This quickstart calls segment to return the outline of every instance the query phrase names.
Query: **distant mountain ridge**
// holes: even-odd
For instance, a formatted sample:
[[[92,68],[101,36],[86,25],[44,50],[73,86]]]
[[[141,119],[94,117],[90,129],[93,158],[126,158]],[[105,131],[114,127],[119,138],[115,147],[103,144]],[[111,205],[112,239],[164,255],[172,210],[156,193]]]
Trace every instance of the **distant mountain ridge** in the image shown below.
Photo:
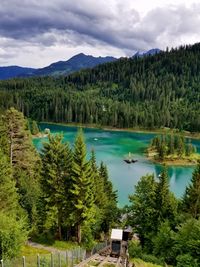
[[[155,55],[163,51],[157,48],[153,48],[155,49],[151,49],[147,51],[140,51],[136,52],[133,56],[133,58],[136,57],[140,57],[152,55]]]
[[[66,75],[70,73],[78,71],[85,68],[91,68],[103,63],[112,62],[117,60],[117,58],[106,56],[108,57],[94,57],[90,55],[86,55],[82,53],[81,53],[74,56],[68,60],[66,61],[60,61],[53,63],[46,67],[37,69],[31,68],[25,68],[17,66],[0,67],[0,80],[8,79],[18,77],[26,77],[43,76],[47,76]]]
[[[25,75],[30,76],[33,74],[36,69],[32,68],[29,68],[17,66],[9,66],[5,67],[0,67],[0,80],[3,80],[8,79]]]
[[[92,68],[98,65],[110,62],[116,61],[118,59],[117,58],[109,56],[103,57],[96,57],[89,55],[85,55],[84,53],[80,53],[70,58],[69,60],[65,61],[60,61],[50,64],[50,65],[43,68],[37,68],[39,69],[31,68],[27,68],[18,66],[14,66],[0,67],[0,80],[2,80],[20,77],[22,78],[40,76],[54,76],[65,75],[87,68]],[[161,50],[157,48],[146,51],[138,52],[132,57],[141,57],[149,55],[153,55],[157,54],[161,52]]]

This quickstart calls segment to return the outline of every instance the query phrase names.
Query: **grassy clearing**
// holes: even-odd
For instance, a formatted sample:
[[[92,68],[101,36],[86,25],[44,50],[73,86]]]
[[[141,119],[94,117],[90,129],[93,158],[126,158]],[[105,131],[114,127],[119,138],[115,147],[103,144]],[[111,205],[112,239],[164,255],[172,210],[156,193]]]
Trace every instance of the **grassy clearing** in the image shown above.
[[[42,245],[55,248],[59,250],[70,250],[74,249],[78,247],[78,244],[76,242],[64,241],[55,240],[47,238],[43,236],[39,236],[41,237],[33,238],[32,241]]]
[[[23,256],[34,256],[38,254],[49,254],[50,252],[44,249],[40,249],[26,245],[22,247],[20,255]]]
[[[63,250],[71,250],[77,248],[78,248],[78,244],[73,242],[65,241],[58,241],[58,240],[54,242],[51,246],[58,249]]]
[[[162,266],[150,263],[145,262],[140,259],[132,259],[134,260],[130,260],[135,264],[135,267],[162,267]]]

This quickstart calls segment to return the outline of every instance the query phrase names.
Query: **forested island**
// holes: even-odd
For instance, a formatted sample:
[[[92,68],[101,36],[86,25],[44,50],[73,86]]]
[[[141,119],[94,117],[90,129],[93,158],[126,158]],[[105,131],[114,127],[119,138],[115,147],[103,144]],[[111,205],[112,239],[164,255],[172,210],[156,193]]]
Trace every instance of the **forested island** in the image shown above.
[[[197,164],[198,160],[200,160],[200,156],[196,151],[196,147],[192,144],[190,139],[186,139],[184,135],[180,133],[173,133],[173,132],[170,134],[165,134],[159,135],[153,138],[147,150],[147,152],[148,158],[157,162],[164,163],[168,165],[193,165]]]

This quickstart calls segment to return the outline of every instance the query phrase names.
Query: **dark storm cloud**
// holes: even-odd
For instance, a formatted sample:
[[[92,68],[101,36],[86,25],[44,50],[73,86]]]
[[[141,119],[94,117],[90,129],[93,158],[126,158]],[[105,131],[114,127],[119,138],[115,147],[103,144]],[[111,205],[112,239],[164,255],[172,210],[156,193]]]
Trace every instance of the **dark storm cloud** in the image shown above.
[[[109,1],[101,0],[102,1],[83,0],[40,0],[1,0],[0,11],[0,36],[16,40],[23,42],[30,42],[34,45],[49,46],[56,44],[63,43],[76,46],[82,43],[86,43],[94,45],[98,43],[104,43],[116,47],[132,51],[140,49],[145,49],[170,43],[187,34],[199,34],[199,26],[200,21],[199,10],[199,5],[188,8],[184,6],[159,8],[152,10],[142,18],[137,11],[119,3],[121,1],[115,1],[116,4],[110,6]]]

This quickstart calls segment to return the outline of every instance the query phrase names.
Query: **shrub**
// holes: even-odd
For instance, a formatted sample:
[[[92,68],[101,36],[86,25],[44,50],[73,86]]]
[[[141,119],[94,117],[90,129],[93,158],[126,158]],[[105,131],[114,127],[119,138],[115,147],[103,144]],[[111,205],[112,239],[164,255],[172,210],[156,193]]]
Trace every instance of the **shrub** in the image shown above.
[[[141,258],[142,254],[142,248],[139,241],[135,240],[131,240],[133,241],[129,241],[128,246],[129,256],[132,258]]]
[[[177,267],[198,267],[197,260],[196,260],[189,254],[182,254],[184,255],[180,255],[176,258],[177,260]]]

